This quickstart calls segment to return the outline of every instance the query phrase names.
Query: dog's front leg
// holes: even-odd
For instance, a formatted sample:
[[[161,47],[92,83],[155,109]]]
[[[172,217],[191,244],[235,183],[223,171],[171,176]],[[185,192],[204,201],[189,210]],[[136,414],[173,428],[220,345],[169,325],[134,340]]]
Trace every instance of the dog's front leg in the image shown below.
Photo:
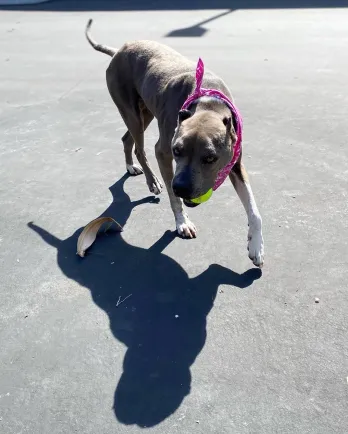
[[[249,229],[248,234],[248,245],[249,257],[257,267],[262,267],[264,262],[264,244],[262,232],[262,220],[249,182],[247,173],[242,163],[238,162],[233,168],[230,174],[230,179],[247,213]]]
[[[166,186],[167,191],[169,196],[171,207],[175,217],[176,227],[179,235],[185,238],[195,238],[197,233],[196,227],[190,220],[188,216],[185,212],[183,208],[183,204],[182,200],[174,195],[172,188],[172,181],[174,176],[173,167],[173,160],[172,155],[167,153],[162,149],[160,139],[156,145],[155,150],[157,159],[161,174]]]

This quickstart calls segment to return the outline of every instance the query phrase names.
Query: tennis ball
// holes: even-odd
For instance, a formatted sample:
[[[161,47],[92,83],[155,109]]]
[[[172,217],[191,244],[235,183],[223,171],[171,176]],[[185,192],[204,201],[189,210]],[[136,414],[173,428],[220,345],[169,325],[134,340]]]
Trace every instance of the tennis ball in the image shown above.
[[[190,202],[197,204],[200,204],[209,200],[213,193],[213,189],[211,188],[204,194],[197,198],[191,199],[190,198]]]

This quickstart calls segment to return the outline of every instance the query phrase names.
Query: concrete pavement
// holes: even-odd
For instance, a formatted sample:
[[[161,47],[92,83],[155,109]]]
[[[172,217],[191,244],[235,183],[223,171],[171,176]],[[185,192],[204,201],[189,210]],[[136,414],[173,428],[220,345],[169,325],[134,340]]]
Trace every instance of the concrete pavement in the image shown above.
[[[51,2],[37,8],[0,11],[0,265],[0,431],[5,434],[136,433],[146,430],[152,433],[276,434],[342,434],[347,431],[348,353],[347,328],[347,192],[348,170],[347,135],[348,8],[287,8],[282,1],[279,8],[258,9],[202,4],[201,9],[181,10],[152,1],[150,10],[120,10],[81,6],[65,10]],[[246,250],[247,225],[244,211],[230,184],[226,182],[209,202],[189,212],[199,231],[199,238],[188,242],[174,237],[173,218],[165,192],[157,202],[149,193],[143,177],[125,178],[121,137],[126,130],[106,90],[105,71],[109,58],[93,51],[84,38],[84,27],[90,15],[94,19],[93,34],[98,41],[117,46],[130,39],[144,38],[163,41],[194,60],[199,56],[229,84],[245,120],[245,161],[264,222],[266,264],[262,274],[251,266]],[[75,256],[77,235],[85,224],[101,214],[110,215],[126,227],[123,233],[102,235],[83,261]],[[153,122],[146,135],[148,156],[158,173],[153,147],[158,131]]]

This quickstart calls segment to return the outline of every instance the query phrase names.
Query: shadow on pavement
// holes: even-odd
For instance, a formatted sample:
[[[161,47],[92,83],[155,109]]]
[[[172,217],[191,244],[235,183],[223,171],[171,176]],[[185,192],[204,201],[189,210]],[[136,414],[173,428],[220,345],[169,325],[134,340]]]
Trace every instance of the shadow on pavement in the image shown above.
[[[192,26],[171,31],[171,32],[166,35],[168,37],[200,37],[204,35],[207,31],[208,30],[201,26],[224,16],[231,14],[234,10],[228,10],[228,11],[221,13],[210,18],[202,21]]]
[[[48,2],[30,6],[0,6],[0,9],[9,10],[56,11],[134,11],[177,10],[230,9],[262,9],[303,8],[324,8],[347,7],[347,0],[189,0],[182,0],[81,0],[52,0]]]
[[[116,389],[114,399],[114,411],[117,419],[124,424],[135,424],[141,427],[150,427],[160,423],[178,408],[186,395],[190,393],[191,376],[190,367],[204,346],[206,338],[206,318],[213,305],[220,283],[245,289],[261,276],[260,270],[253,268],[240,275],[215,263],[197,277],[189,278],[183,267],[162,252],[175,238],[175,233],[167,232],[152,246],[146,249],[131,245],[125,242],[120,233],[99,236],[98,240],[83,260],[75,255],[77,239],[82,228],[65,240],[60,240],[35,224],[29,222],[28,226],[47,243],[57,249],[57,262],[64,275],[90,290],[93,301],[108,314],[110,327],[115,338],[127,346],[122,375]],[[129,176],[125,175],[110,188],[114,201],[102,215],[112,216],[124,226],[133,208],[139,205],[157,202],[152,196],[133,203],[122,187]],[[117,307],[119,299],[127,299]]]

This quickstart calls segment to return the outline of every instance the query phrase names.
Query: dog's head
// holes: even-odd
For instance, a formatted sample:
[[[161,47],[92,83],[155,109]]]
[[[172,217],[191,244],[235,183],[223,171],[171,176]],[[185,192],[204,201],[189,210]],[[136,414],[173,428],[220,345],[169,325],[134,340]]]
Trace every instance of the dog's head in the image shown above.
[[[172,151],[176,164],[175,175],[173,179],[172,186],[175,195],[182,198],[186,206],[197,206],[191,200],[206,194],[214,185],[219,171],[229,163],[232,157],[232,150],[237,138],[231,117],[224,117],[220,114],[211,110],[207,111],[200,111],[193,113],[187,110],[181,110],[179,114],[177,127],[172,142]]]

